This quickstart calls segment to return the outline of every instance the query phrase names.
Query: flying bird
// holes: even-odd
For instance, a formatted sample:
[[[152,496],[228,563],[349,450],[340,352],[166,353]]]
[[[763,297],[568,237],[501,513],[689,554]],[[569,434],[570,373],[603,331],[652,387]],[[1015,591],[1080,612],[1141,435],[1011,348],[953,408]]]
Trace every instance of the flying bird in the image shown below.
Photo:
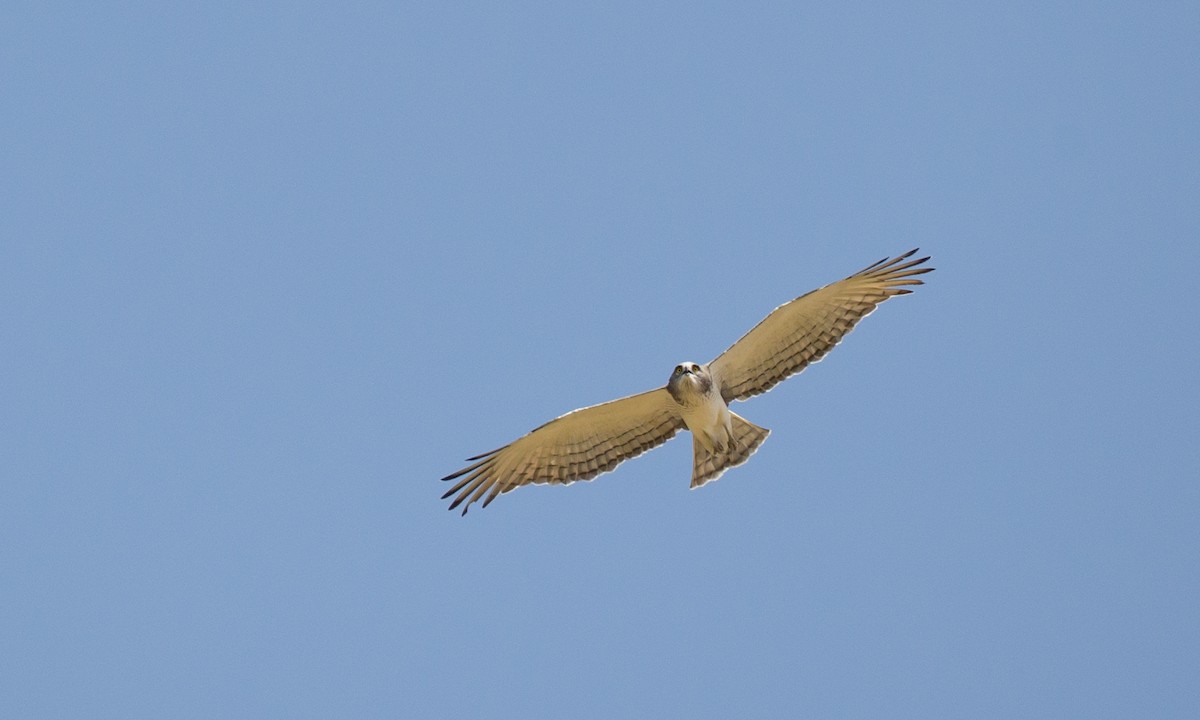
[[[906,287],[924,284],[916,277],[934,269],[922,266],[930,257],[909,260],[918,250],[914,249],[897,257],[880,260],[857,273],[781,305],[708,365],[685,361],[675,367],[665,387],[566,413],[505,446],[467,459],[468,466],[441,479],[445,481],[459,480],[441,498],[457,495],[448,508],[463,506],[462,515],[481,498],[485,507],[501,494],[527,484],[564,484],[591,479],[667,441],[684,428],[693,435],[692,490],[720,477],[724,471],[748,460],[770,433],[729,410],[729,403],[761,394],[825,356],[862,319],[888,298],[912,292]]]

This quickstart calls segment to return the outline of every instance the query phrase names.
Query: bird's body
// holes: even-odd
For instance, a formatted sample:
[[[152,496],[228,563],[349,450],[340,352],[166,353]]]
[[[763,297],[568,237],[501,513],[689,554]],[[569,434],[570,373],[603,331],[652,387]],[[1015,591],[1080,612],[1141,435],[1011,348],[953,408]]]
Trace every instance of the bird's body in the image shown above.
[[[719,476],[726,469],[745,461],[765,439],[769,431],[753,425],[730,410],[708,368],[693,362],[686,362],[676,367],[667,385],[667,391],[678,405],[681,419],[693,436],[693,476],[691,486],[694,489]]]
[[[450,509],[464,503],[463,512],[481,498],[485,507],[498,495],[525,484],[564,484],[592,478],[688,429],[693,435],[693,474],[691,488],[699,487],[748,459],[770,433],[733,413],[727,404],[767,391],[777,383],[823,357],[863,318],[889,297],[912,292],[905,287],[923,283],[914,277],[933,269],[920,267],[928,258],[906,261],[916,250],[895,258],[882,260],[845,279],[802,296],[779,307],[708,365],[685,361],[676,367],[665,387],[568,413],[539,427],[510,444],[467,460],[474,463],[442,480],[461,479],[442,498],[457,494]]]
[[[727,404],[715,387],[707,370],[696,363],[687,362],[676,367],[667,385],[668,392],[678,405],[681,418],[688,429],[703,446],[710,451],[723,451],[726,445],[732,441],[732,415]]]

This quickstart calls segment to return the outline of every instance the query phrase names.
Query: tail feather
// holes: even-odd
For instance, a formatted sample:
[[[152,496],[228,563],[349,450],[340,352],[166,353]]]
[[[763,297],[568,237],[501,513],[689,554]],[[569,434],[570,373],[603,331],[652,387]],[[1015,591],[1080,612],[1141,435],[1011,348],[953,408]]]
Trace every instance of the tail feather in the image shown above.
[[[766,438],[770,431],[749,422],[731,412],[733,434],[736,442],[723,453],[710,453],[697,439],[693,438],[694,469],[690,489],[695,489],[712,480],[717,480],[726,469],[743,463],[753,454]]]

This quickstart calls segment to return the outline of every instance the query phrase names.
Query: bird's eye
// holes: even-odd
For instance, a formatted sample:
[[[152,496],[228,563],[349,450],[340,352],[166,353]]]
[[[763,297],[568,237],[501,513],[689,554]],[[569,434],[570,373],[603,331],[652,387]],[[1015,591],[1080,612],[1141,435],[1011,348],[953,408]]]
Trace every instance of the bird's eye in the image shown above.
[[[674,374],[677,375],[681,373],[682,373],[682,366],[676,366],[674,370]]]

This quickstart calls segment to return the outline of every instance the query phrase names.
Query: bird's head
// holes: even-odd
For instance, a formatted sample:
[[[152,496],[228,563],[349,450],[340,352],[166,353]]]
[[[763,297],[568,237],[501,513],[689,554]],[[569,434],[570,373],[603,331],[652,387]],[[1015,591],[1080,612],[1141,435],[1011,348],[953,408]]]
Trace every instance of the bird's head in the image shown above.
[[[673,397],[680,402],[684,402],[684,398],[707,394],[711,386],[711,380],[706,368],[698,363],[690,362],[685,362],[676,366],[668,382],[667,388]]]

